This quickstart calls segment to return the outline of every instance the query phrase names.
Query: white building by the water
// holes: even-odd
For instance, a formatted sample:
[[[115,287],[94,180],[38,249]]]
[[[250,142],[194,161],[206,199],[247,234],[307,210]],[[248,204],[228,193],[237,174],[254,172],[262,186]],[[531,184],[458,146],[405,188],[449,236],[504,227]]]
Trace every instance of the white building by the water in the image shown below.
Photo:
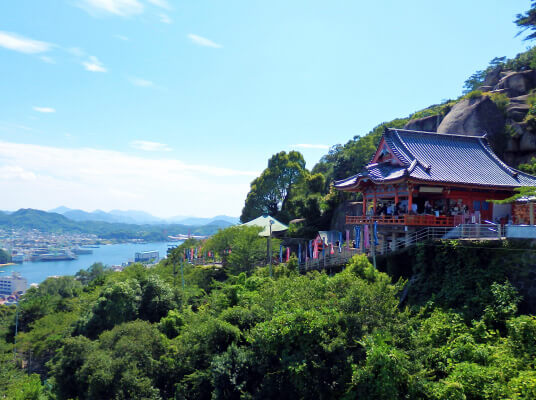
[[[157,251],[147,251],[145,252],[136,252],[135,255],[135,262],[148,263],[157,263],[159,260],[159,252]]]
[[[24,293],[27,288],[27,279],[20,276],[20,274],[13,272],[11,276],[0,276],[0,294],[5,295],[11,295],[20,292]]]

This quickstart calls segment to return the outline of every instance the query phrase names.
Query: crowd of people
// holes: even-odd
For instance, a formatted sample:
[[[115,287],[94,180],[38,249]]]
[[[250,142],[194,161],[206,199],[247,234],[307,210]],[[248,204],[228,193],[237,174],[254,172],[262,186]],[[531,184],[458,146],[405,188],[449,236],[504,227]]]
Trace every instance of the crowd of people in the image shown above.
[[[427,200],[419,206],[415,201],[410,208],[407,200],[400,201],[396,203],[393,201],[378,202],[375,210],[372,208],[369,209],[368,215],[381,216],[396,216],[408,214],[411,215],[424,215],[447,216],[466,215],[469,210],[468,206],[460,199],[456,201],[442,199],[435,202],[431,202]]]

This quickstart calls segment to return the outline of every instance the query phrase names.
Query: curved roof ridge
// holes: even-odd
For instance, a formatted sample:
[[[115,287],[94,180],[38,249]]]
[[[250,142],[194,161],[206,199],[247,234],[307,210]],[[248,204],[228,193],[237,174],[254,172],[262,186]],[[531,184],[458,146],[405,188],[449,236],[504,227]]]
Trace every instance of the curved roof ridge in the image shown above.
[[[447,133],[427,131],[410,130],[401,128],[386,128],[387,130],[394,131],[398,131],[410,133],[421,134],[437,135],[453,137],[459,137],[471,139],[479,139],[485,137],[486,135],[485,133],[481,135],[468,135],[451,133]]]
[[[518,174],[515,170],[504,163],[493,151],[490,147],[488,140],[487,140],[484,135],[482,138],[481,136],[479,142],[489,156],[501,167],[506,171],[509,172],[512,177],[516,178]]]
[[[400,137],[397,133],[396,130],[392,130],[386,129],[384,136],[386,141],[391,148],[393,152],[399,160],[401,162],[408,167],[410,165],[414,158],[412,154],[402,141]],[[390,137],[394,135],[401,144],[403,149],[406,154],[404,154],[399,150],[397,146],[394,142],[392,137]]]

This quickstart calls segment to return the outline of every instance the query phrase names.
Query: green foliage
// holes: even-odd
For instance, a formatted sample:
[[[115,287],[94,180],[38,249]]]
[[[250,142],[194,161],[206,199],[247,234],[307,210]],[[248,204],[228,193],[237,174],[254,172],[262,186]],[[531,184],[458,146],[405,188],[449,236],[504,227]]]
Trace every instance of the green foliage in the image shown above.
[[[505,65],[507,61],[506,57],[494,57],[490,62],[488,66],[485,70],[481,70],[477,71],[467,79],[464,83],[464,94],[467,94],[477,90],[483,84],[486,77],[489,73],[498,68],[505,69]]]
[[[463,97],[470,100],[478,99],[482,97],[483,96],[483,92],[480,90],[472,90]]]
[[[528,30],[532,33],[529,33],[523,40],[533,40],[536,36],[536,1],[533,0],[531,3],[531,8],[523,14],[518,14],[514,22],[520,29],[518,35]]]
[[[529,187],[527,186],[525,187],[514,188],[515,194],[503,200],[490,200],[494,203],[501,204],[508,204],[514,202],[519,199],[527,197],[532,197],[536,195],[536,187]],[[524,167],[527,170],[531,170],[535,167],[530,164],[525,164]]]
[[[502,93],[490,93],[488,96],[494,103],[504,116],[506,117],[506,113],[508,105],[510,104],[510,100],[506,94]]]
[[[252,183],[240,218],[242,222],[247,222],[258,217],[264,213],[267,213],[284,222],[288,222],[288,218],[285,217],[285,209],[286,203],[291,196],[295,186],[300,184],[304,179],[307,173],[303,156],[299,152],[291,151],[288,154],[283,151],[274,155],[269,159],[267,168]]]
[[[76,279],[56,280],[31,290],[20,306],[26,303],[41,305],[54,298],[53,304],[35,313],[17,340],[17,363],[4,361],[13,360],[12,345],[5,341],[15,310],[0,307],[0,359],[7,368],[0,369],[0,394],[12,399],[24,392],[25,398],[86,399],[211,399],[320,398],[459,399],[532,398],[535,389],[536,323],[534,316],[518,315],[516,290],[504,279],[504,271],[511,271],[523,258],[522,254],[507,261],[493,245],[483,250],[483,243],[467,250],[456,241],[416,251],[415,272],[426,274],[427,280],[413,282],[408,293],[412,308],[401,308],[399,296],[407,282],[401,280],[394,284],[388,275],[375,269],[363,255],[353,257],[343,271],[332,276],[317,272],[301,275],[295,271],[295,257],[279,268],[271,279],[264,267],[215,281],[213,268],[189,265],[184,268],[186,289],[174,288],[173,264],[168,260],[151,269],[135,265],[84,286]],[[30,350],[34,366],[46,381],[43,385],[37,376],[29,377],[20,367],[29,361]],[[233,243],[240,230],[233,230]],[[13,393],[12,382],[19,390]]]
[[[204,248],[208,250],[213,251],[221,257],[226,271],[237,276],[240,272],[251,272],[254,267],[264,265],[267,260],[267,238],[259,236],[259,233],[263,228],[251,226],[234,226],[219,231],[205,242]],[[279,240],[272,238],[272,255],[274,258],[279,247]],[[231,249],[230,255],[226,252]]]
[[[75,278],[80,281],[82,285],[86,285],[96,280],[96,279],[100,279],[102,284],[102,280],[107,273],[110,273],[110,269],[100,262],[92,264],[87,270],[81,270],[76,273]]]

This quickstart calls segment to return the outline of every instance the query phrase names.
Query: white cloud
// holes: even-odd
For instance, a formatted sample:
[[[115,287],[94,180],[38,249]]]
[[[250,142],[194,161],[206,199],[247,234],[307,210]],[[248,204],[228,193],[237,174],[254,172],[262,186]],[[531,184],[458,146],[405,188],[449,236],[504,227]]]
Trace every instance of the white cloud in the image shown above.
[[[26,181],[31,181],[36,179],[36,176],[34,172],[28,171],[23,168],[19,166],[9,165],[0,166],[0,175],[3,179],[8,180],[15,180],[20,179]]]
[[[290,147],[295,148],[314,149],[329,149],[330,147],[329,145],[317,144],[295,144]]]
[[[117,34],[115,35],[114,36],[114,37],[120,40],[125,41],[129,41],[129,38],[126,36]]]
[[[65,148],[0,141],[0,185],[2,189],[2,204],[5,209],[17,209],[23,207],[50,209],[62,204],[68,204],[80,209],[141,209],[160,215],[188,214],[193,215],[215,215],[219,214],[238,215],[242,207],[252,179],[258,175],[258,171],[245,171],[207,165],[188,164],[176,159],[148,158],[129,155],[122,152],[89,148]]]
[[[53,108],[49,107],[41,107],[35,106],[34,105],[33,110],[42,113],[54,113],[57,111]]]
[[[55,64],[55,60],[53,58],[46,56],[41,56],[40,59],[44,62],[50,64]]]
[[[171,151],[172,149],[166,144],[156,142],[139,140],[135,140],[130,143],[131,147],[141,150],[146,151]]]
[[[53,44],[41,41],[31,39],[12,33],[8,32],[0,31],[0,47],[19,52],[29,54],[34,54],[46,52],[53,46]]]
[[[171,9],[171,7],[167,0],[148,0],[148,2],[156,6],[169,10]]]
[[[136,77],[133,77],[129,78],[130,83],[136,86],[149,88],[150,87],[155,87],[154,83],[152,81]]]
[[[195,44],[202,46],[216,48],[222,48],[223,46],[208,39],[198,35],[194,34],[188,34],[187,37]]]
[[[109,14],[123,17],[127,17],[143,13],[144,9],[143,5],[137,0],[81,0],[78,4],[79,6],[91,15],[96,16]]]
[[[163,13],[161,13],[160,15],[159,13],[160,20],[162,23],[171,24],[172,22],[171,18],[167,15]]]
[[[93,72],[107,72],[107,70],[103,65],[98,59],[98,58],[94,56],[90,56],[88,60],[83,62],[82,63],[86,70]]]

